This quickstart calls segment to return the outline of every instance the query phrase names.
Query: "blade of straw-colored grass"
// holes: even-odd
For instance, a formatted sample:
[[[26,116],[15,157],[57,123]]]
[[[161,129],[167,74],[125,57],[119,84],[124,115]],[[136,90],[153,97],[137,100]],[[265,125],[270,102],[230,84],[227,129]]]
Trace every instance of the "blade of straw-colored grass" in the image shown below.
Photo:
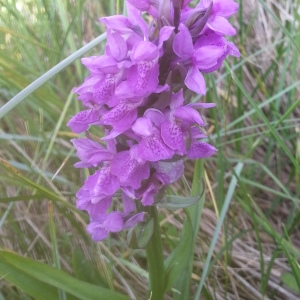
[[[14,97],[8,102],[0,108],[0,119],[8,113],[12,109],[22,101],[50,79],[55,75],[65,68],[70,64],[79,58],[98,44],[106,39],[106,34],[104,33],[83,47],[72,54],[55,66],[33,82]]]
[[[8,163],[13,167],[14,167],[19,170],[28,172],[33,171],[34,173],[39,174],[43,173],[47,178],[51,178],[51,181],[54,175],[52,172],[47,172],[49,171],[44,172],[40,169],[38,168],[34,168],[33,170],[30,168],[25,164],[15,161],[9,161]],[[66,185],[73,186],[74,186],[74,183],[69,181],[65,178],[61,176],[60,176],[55,177],[55,178],[57,182],[60,182]]]
[[[244,163],[240,162],[239,162],[234,169],[234,173],[231,180],[225,199],[224,204],[221,211],[219,220],[218,221],[216,227],[210,246],[205,263],[202,273],[200,282],[193,300],[198,300],[200,297],[202,289],[204,285],[205,280],[208,274],[209,267],[210,263],[216,243],[222,227],[226,214],[227,211],[235,190],[237,184],[238,178],[240,175],[244,166]]]
[[[290,33],[284,26],[282,23],[271,9],[266,5],[265,1],[261,0],[259,0],[260,3],[267,12],[271,15],[273,19],[276,23],[281,29],[285,34],[287,36],[288,36],[291,42],[295,47],[298,51],[299,53],[300,51],[300,47],[297,43],[296,41]]]
[[[58,176],[59,178],[58,174],[62,169],[64,167],[66,163],[73,154],[75,152],[75,148],[72,148],[68,153],[65,158],[64,160],[53,176],[52,175],[51,181],[55,179]]]

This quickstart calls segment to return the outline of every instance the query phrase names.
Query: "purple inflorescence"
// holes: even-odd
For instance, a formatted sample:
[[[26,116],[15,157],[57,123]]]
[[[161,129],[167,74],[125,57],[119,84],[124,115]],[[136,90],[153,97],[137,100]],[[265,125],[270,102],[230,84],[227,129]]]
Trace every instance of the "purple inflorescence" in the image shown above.
[[[105,131],[101,144],[87,137],[72,140],[80,161],[74,165],[79,168],[96,168],[95,172],[85,181],[83,186],[77,193],[77,207],[88,212],[91,218],[87,230],[97,242],[107,237],[110,232],[117,232],[133,226],[144,219],[144,212],[135,207],[138,200],[144,207],[155,204],[167,185],[175,182],[182,176],[184,169],[183,161],[185,157],[192,159],[209,157],[218,151],[211,145],[200,140],[205,137],[201,129],[205,124],[197,109],[214,107],[213,103],[187,103],[184,98],[190,98],[191,91],[201,95],[206,94],[206,85],[202,73],[209,73],[219,68],[227,55],[239,56],[239,51],[233,43],[226,40],[225,35],[232,35],[236,32],[227,19],[237,12],[238,4],[231,0],[202,0],[195,8],[189,7],[190,0],[127,0],[128,18],[124,16],[103,17],[99,20],[107,27],[107,43],[104,55],[83,58],[82,62],[91,73],[81,86],[73,89],[85,108],[69,121],[68,126],[76,133],[86,132],[91,125],[104,127]],[[122,194],[123,212],[112,211],[112,198],[119,189]],[[146,24],[141,11],[148,12],[151,25]]]

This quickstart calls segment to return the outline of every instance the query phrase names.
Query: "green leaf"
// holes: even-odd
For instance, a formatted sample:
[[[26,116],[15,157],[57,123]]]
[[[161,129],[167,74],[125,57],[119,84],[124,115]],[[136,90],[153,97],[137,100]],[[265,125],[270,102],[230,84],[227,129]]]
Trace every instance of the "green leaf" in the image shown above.
[[[168,257],[165,263],[165,291],[169,290],[174,284],[177,280],[182,282],[187,280],[186,275],[187,267],[191,258],[187,253],[187,250],[193,239],[191,222],[187,221],[182,231],[180,242],[173,252]],[[178,289],[177,284],[175,289]]]
[[[195,204],[200,200],[203,194],[203,192],[201,195],[194,197],[187,197],[172,195],[166,195],[158,205],[160,207],[171,210],[175,210],[183,208],[186,208]]]
[[[150,220],[145,223],[141,223],[139,224],[135,227],[135,231],[137,239],[137,243],[139,248],[145,248],[151,238],[153,234],[154,226],[154,222],[152,218]]]
[[[75,278],[63,271],[51,267],[45,264],[37,262],[31,259],[22,257],[15,253],[3,250],[0,250],[0,262],[4,262],[6,265],[10,265],[17,270],[27,274],[35,279],[40,281],[44,284],[49,285],[62,290],[83,300],[103,299],[104,300],[108,299],[113,300],[122,300],[129,299],[128,297],[113,291],[90,284],[79,280]],[[53,297],[48,299],[57,299],[57,297]]]
[[[165,262],[165,290],[169,290],[174,285],[179,292],[179,294],[174,294],[174,299],[189,299],[190,279],[192,270],[193,254],[195,242],[198,231],[204,200],[204,189],[201,183],[201,179],[203,175],[203,164],[201,160],[197,160],[194,172],[193,184],[190,198],[197,198],[196,204],[186,209],[187,217],[184,223],[179,244],[167,259]]]
[[[283,273],[281,277],[281,281],[289,288],[297,293],[300,293],[300,290],[295,277],[292,273]]]
[[[31,276],[27,273],[20,270],[12,265],[6,261],[0,256],[0,275],[1,279],[5,279],[17,287],[22,290],[27,294],[33,297],[37,300],[47,300],[58,299],[58,290],[55,288]]]

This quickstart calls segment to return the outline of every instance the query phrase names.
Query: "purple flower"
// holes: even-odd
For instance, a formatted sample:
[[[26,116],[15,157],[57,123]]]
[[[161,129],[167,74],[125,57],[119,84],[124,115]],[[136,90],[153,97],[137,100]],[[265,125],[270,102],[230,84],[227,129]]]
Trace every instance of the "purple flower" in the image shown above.
[[[155,17],[159,16],[158,15],[158,2],[160,1],[154,0],[127,0],[127,2],[136,8],[141,11],[145,11],[151,15]]]
[[[130,151],[123,151],[116,154],[111,164],[111,173],[118,177],[121,185],[126,187],[129,186],[135,189],[140,189],[142,180],[149,178],[150,174],[150,166],[148,161],[139,159],[138,161],[134,156],[138,155],[135,148],[131,148]],[[135,154],[132,153],[135,152]]]
[[[105,197],[110,197],[119,189],[120,185],[118,178],[115,175],[111,174],[110,163],[104,163],[102,167],[92,175],[88,177],[84,184],[82,188],[82,194],[85,190],[85,197],[89,197],[91,203],[96,203],[102,199],[107,198]]]
[[[77,114],[73,117],[71,119],[68,123],[67,125],[71,128],[73,132],[78,133],[80,133],[87,130],[88,129],[90,125],[98,123],[99,115],[97,111],[97,110],[92,108],[92,109],[82,111]]]
[[[143,221],[145,213],[141,213],[135,214],[131,216],[125,215],[118,211],[116,212],[111,212],[108,214],[100,214],[96,216],[92,216],[90,224],[87,227],[87,232],[91,235],[93,240],[96,242],[100,241],[108,237],[109,232],[115,233],[134,226],[139,222]]]
[[[81,162],[76,163],[74,166],[78,168],[83,168],[96,167],[98,166],[100,162],[112,160],[113,156],[113,154],[106,150],[99,144],[93,141],[86,138],[82,138],[78,139],[72,139],[71,141],[76,149],[77,151],[77,156],[80,158]]]
[[[179,32],[174,39],[173,50],[181,59],[188,60],[186,64],[189,68],[184,82],[188,88],[199,94],[206,94],[206,86],[205,81],[203,76],[199,70],[217,69],[220,66],[218,62],[223,56],[225,59],[227,48],[225,42],[222,44],[218,43],[221,42],[214,36],[209,38],[209,43],[201,42],[203,37],[199,37],[199,38],[194,45],[193,41],[189,31],[184,24],[180,24],[179,28]]]
[[[91,222],[90,223],[87,227],[87,232],[91,235],[93,240],[97,242],[108,237],[109,232],[119,232],[123,230],[124,226],[124,222],[123,217],[121,212],[112,212],[108,214],[100,214],[91,218]]]
[[[238,4],[232,0],[213,0],[212,10],[209,18],[207,22],[207,27],[219,34],[222,34],[231,36],[236,34],[236,30],[233,27],[228,21],[227,19],[233,15],[238,11]],[[201,0],[197,7],[207,8],[211,5],[212,0]]]
[[[159,67],[158,63],[159,53],[159,49],[154,45],[150,42],[146,41],[142,41],[134,45],[130,56],[132,64],[129,68],[127,72],[127,77],[118,87],[116,91],[116,95],[120,98],[127,97],[144,97],[149,95],[154,92],[158,87],[158,83]]]
[[[86,132],[92,126],[103,126],[105,135],[92,140],[90,136],[72,140],[80,161],[74,165],[80,168],[96,168],[77,193],[77,207],[82,210],[86,210],[90,216],[90,224],[86,227],[95,242],[105,239],[110,232],[115,233],[134,226],[145,218],[143,206],[154,205],[162,199],[167,186],[179,180],[183,176],[185,158],[195,159],[209,157],[215,154],[218,149],[202,140],[206,137],[202,130],[206,123],[197,110],[213,107],[214,103],[188,103],[192,92],[202,95],[206,94],[206,85],[203,73],[209,73],[219,68],[228,55],[239,57],[239,51],[235,45],[224,37],[235,34],[235,30],[227,20],[237,11],[238,4],[231,0],[203,0],[194,8],[189,6],[190,0],[127,0],[128,18],[124,16],[112,16],[99,19],[107,28],[107,43],[104,55],[83,58],[82,62],[90,73],[81,86],[74,88],[85,109],[70,119],[68,126],[76,133]],[[117,192],[122,195],[123,211],[114,211]],[[147,24],[141,13],[146,12],[151,15],[151,23]]]

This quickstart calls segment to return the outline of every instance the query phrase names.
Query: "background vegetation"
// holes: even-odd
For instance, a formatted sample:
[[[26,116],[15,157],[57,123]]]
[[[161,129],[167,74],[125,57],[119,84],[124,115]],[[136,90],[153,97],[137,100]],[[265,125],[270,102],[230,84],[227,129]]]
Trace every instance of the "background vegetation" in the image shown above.
[[[160,213],[164,254],[167,259],[175,248],[192,262],[192,278],[189,298],[200,299],[300,299],[300,281],[299,259],[300,255],[299,203],[300,187],[300,72],[299,59],[300,49],[300,0],[252,0],[240,2],[239,14],[232,20],[239,31],[234,40],[243,55],[239,60],[229,59],[218,73],[206,77],[209,91],[201,101],[216,102],[217,107],[206,112],[207,128],[211,142],[219,148],[218,153],[194,171],[194,163],[187,160],[185,177],[170,188],[169,194],[190,196],[193,177],[201,176],[205,190],[200,207],[194,218],[201,221],[195,239],[194,255],[189,255],[180,239],[186,213],[181,209],[171,211],[161,208]],[[116,234],[102,243],[93,243],[85,231],[87,216],[74,208],[75,194],[87,175],[87,171],[72,168],[76,160],[70,139],[76,137],[65,124],[81,108],[71,91],[72,87],[80,85],[87,73],[78,60],[59,73],[5,115],[0,122],[0,299],[97,299],[114,299],[115,294],[104,294],[103,287],[118,291],[132,299],[147,299],[147,279],[145,251],[126,243],[126,233]],[[0,0],[0,106],[4,104],[38,77],[103,32],[104,28],[98,21],[98,17],[123,13],[123,1],[69,0]],[[176,290],[175,280],[165,299],[185,299]],[[104,41],[84,56],[102,54]]]

